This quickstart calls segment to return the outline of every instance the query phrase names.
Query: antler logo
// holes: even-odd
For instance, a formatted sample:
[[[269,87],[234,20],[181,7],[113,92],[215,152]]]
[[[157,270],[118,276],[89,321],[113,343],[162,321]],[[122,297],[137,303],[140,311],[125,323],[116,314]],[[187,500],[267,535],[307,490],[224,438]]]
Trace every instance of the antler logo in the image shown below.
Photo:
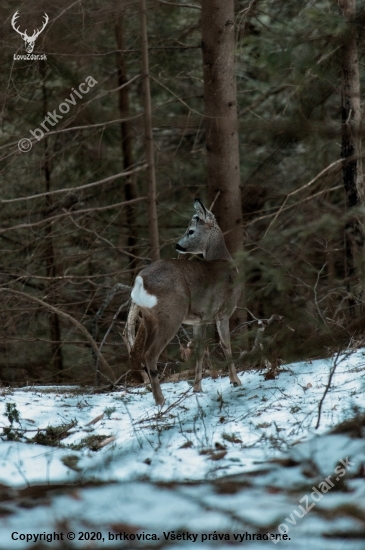
[[[16,32],[20,34],[23,39],[25,43],[25,46],[27,53],[32,53],[34,48],[35,42],[38,37],[44,29],[48,23],[49,19],[48,15],[45,12],[42,28],[38,30],[34,30],[33,35],[29,36],[27,34],[27,29],[22,33],[16,26],[16,21],[19,16],[19,11],[17,10],[13,16],[11,22],[13,28]]]

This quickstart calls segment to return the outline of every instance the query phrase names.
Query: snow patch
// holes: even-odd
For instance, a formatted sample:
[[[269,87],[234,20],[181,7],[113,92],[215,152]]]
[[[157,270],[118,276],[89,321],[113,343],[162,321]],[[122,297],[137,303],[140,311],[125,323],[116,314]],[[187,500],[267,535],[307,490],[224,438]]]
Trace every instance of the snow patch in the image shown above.
[[[233,545],[202,540],[201,533],[239,533],[276,532],[278,524],[288,524],[290,542],[278,545],[293,550],[343,550],[364,550],[363,534],[365,523],[365,439],[346,432],[335,434],[328,433],[335,425],[365,408],[365,349],[335,358],[283,365],[278,379],[265,381],[261,371],[239,373],[243,386],[232,388],[227,377],[203,379],[204,392],[195,395],[186,381],[162,384],[167,403],[160,411],[156,410],[152,394],[144,388],[96,394],[87,389],[68,386],[14,388],[0,388],[0,429],[10,427],[6,404],[13,404],[19,413],[19,421],[13,420],[11,428],[18,431],[19,440],[11,440],[0,430],[0,550],[27,550],[31,545],[24,540],[11,538],[13,533],[50,533],[62,531],[61,524],[74,532],[93,531],[102,533],[105,543],[94,548],[112,547],[127,549],[130,545],[114,539],[109,542],[108,533],[118,531],[156,533],[161,543],[135,542],[133,548],[170,550],[178,544],[165,541],[164,532],[199,534],[193,550],[229,550]],[[302,499],[331,474],[333,479],[335,466],[348,458],[352,462],[341,485],[328,492],[308,514],[295,525],[287,521]],[[67,425],[74,420],[78,421],[58,446],[50,447],[32,443],[35,434],[52,426]],[[96,452],[84,444],[92,435],[109,442]],[[270,542],[248,540],[244,546],[253,550],[275,548]],[[46,498],[34,499],[30,508],[28,503],[31,494],[38,495],[40,485],[51,488]],[[336,361],[336,370],[320,411],[319,404]],[[90,541],[75,541],[70,548],[90,548]],[[63,550],[65,542],[53,540],[51,550]],[[192,543],[179,541],[179,549],[192,550]],[[52,490],[53,484],[65,484],[56,491]],[[323,538],[333,533],[342,533],[333,538]],[[29,494],[21,493],[25,486]]]

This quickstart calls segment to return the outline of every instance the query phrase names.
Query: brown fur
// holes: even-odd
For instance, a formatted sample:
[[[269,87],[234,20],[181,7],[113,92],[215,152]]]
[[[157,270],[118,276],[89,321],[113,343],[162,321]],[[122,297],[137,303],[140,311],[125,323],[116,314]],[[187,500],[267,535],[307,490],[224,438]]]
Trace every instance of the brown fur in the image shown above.
[[[240,289],[237,277],[238,273],[233,265],[231,257],[225,245],[223,235],[212,213],[208,211],[200,201],[196,200],[194,204],[198,214],[193,217],[185,234],[175,246],[184,253],[202,253],[207,261],[160,260],[142,270],[139,275],[143,280],[144,291],[157,298],[157,304],[152,307],[140,306],[143,319],[144,341],[143,350],[141,354],[142,328],[138,330],[137,338],[131,350],[131,357],[134,368],[140,360],[148,371],[156,404],[163,405],[164,399],[158,379],[157,364],[158,357],[175,335],[182,324],[194,325],[194,349],[196,357],[196,370],[194,391],[201,391],[202,365],[204,350],[205,329],[208,323],[216,323],[222,346],[227,359],[231,359],[229,320],[237,304],[240,294]],[[230,380],[234,385],[241,385],[232,360],[229,367]]]

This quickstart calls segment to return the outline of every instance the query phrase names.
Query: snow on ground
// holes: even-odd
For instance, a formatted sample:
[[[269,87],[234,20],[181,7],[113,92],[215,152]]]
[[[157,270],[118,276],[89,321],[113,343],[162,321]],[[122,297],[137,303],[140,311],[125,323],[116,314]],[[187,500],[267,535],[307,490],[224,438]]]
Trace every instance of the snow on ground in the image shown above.
[[[265,381],[262,373],[256,371],[241,373],[242,387],[230,388],[228,377],[204,380],[202,394],[194,394],[186,381],[164,384],[163,391],[167,402],[161,412],[154,405],[152,394],[146,389],[95,394],[90,390],[68,387],[35,387],[3,390],[0,405],[0,427],[10,427],[7,415],[13,404],[19,412],[19,422],[13,420],[12,433],[20,434],[19,441],[7,441],[3,434],[0,446],[0,549],[31,548],[36,539],[21,540],[24,534],[77,533],[74,541],[40,541],[46,548],[169,548],[178,544],[180,548],[231,548],[233,543],[256,548],[270,548],[274,543],[261,537],[266,533],[287,532],[287,539],[276,543],[291,549],[365,549],[365,429],[357,437],[349,430],[329,435],[329,430],[365,407],[365,349],[332,359],[284,365],[278,379]],[[46,446],[28,441],[49,426],[63,426],[63,437],[57,446]],[[324,394],[333,364],[336,368],[330,388],[323,402],[318,430],[319,403]],[[100,540],[78,540],[78,532],[96,532]],[[260,535],[259,540],[240,540],[246,533]],[[117,533],[127,535],[127,540],[115,540]],[[171,540],[171,532],[180,534],[181,540]]]

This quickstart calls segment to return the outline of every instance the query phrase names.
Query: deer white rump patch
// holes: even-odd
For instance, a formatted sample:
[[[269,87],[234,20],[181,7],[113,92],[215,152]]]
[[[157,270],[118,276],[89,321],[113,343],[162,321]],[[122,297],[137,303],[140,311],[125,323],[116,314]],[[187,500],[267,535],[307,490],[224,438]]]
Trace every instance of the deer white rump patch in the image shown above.
[[[154,307],[157,303],[157,297],[153,295],[148,293],[145,289],[143,283],[143,278],[139,274],[136,278],[134,286],[131,293],[131,297],[134,303],[142,307],[150,308]]]

